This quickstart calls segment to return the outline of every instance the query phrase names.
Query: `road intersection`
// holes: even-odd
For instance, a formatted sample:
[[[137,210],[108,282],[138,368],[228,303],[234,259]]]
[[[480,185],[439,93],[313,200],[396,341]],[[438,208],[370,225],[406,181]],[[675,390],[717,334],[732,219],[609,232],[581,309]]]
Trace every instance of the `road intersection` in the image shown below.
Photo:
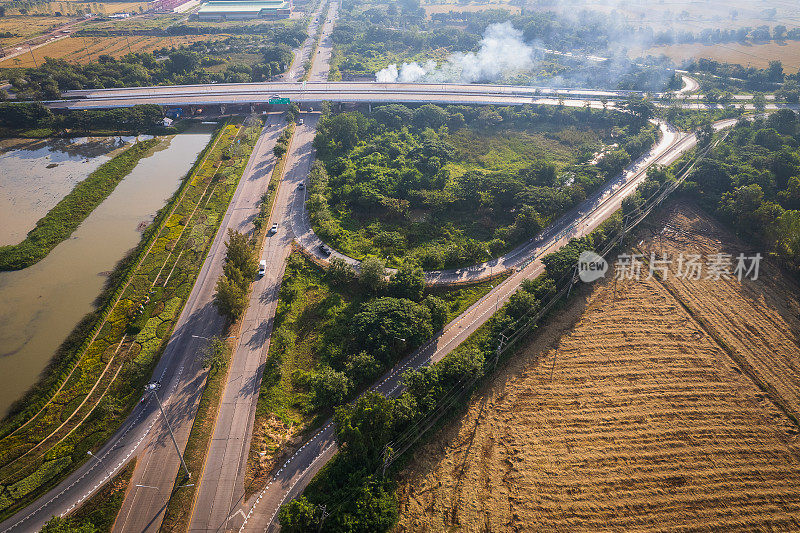
[[[319,114],[305,114],[305,123],[297,126],[287,155],[285,175],[278,188],[272,220],[280,222],[278,232],[267,240],[261,253],[268,263],[268,274],[254,283],[250,305],[244,318],[205,469],[195,483],[200,483],[191,525],[193,531],[220,531],[224,530],[259,531],[275,528],[275,516],[280,505],[300,492],[337,449],[332,423],[328,423],[281,466],[267,487],[245,502],[243,482],[255,407],[285,260],[292,240],[312,239],[302,191],[297,186],[306,180],[314,154],[312,144]],[[227,227],[249,232],[262,193],[266,190],[275,160],[271,151],[283,126],[281,115],[269,115],[217,236],[154,376],[162,382],[161,396],[181,449],[186,445],[205,376],[198,354],[203,348],[203,337],[221,329],[221,319],[210,304],[215,282],[221,272]],[[671,163],[696,144],[694,135],[682,134],[661,123],[662,140],[649,153],[626,169],[625,173],[535,238],[491,265],[515,270],[513,274],[446,327],[433,340],[404,359],[381,379],[373,389],[389,396],[400,393],[402,371],[438,361],[476,330],[515,292],[522,280],[538,275],[544,269],[539,259],[575,237],[589,233],[620,207],[622,199],[633,192],[651,165]],[[153,401],[136,408],[117,434],[96,454],[114,473],[135,454],[139,457],[131,487],[115,526],[116,531],[158,531],[179,464]],[[330,54],[329,29],[337,9],[332,5],[320,45],[320,63],[313,62],[308,84],[257,84],[259,96],[283,87],[281,95],[298,94],[311,101],[325,100],[466,103],[534,103],[605,107],[607,95],[575,94],[571,100],[542,96],[518,87],[393,84],[350,84],[349,88],[312,80],[325,78]],[[0,525],[0,531],[28,531],[39,528],[51,515],[67,513],[102,485],[109,477],[97,461],[88,462],[40,500]],[[182,96],[169,95],[161,88],[144,88],[132,96],[131,90],[96,91],[65,103],[83,102],[103,108],[138,99],[164,102],[172,98],[225,98],[244,102],[252,96],[252,88],[242,86],[187,88]],[[464,276],[484,275],[488,265],[436,274],[429,281],[452,281]],[[717,123],[720,128],[734,122]]]

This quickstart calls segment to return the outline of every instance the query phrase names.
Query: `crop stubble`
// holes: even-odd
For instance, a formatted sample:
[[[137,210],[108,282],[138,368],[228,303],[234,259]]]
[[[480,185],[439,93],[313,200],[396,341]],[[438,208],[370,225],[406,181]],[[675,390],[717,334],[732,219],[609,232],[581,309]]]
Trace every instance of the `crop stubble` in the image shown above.
[[[620,282],[598,284],[563,311],[473,397],[466,410],[417,452],[401,476],[399,492],[401,519],[398,531],[619,530],[799,529],[800,525],[800,452],[796,425],[784,413],[797,407],[798,305],[796,286],[767,264],[757,282],[649,280]],[[678,231],[666,232],[662,239],[646,238],[641,251],[698,253],[735,252],[745,247],[691,205],[678,205],[664,215]],[[756,386],[747,371],[731,358],[731,351],[773,388],[767,392]],[[656,219],[657,233],[665,221]]]

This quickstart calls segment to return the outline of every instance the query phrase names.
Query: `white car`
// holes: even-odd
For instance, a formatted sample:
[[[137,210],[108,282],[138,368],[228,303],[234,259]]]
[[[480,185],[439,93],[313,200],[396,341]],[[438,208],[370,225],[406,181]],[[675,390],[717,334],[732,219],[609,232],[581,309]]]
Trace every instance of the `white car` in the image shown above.
[[[259,264],[258,275],[259,277],[264,276],[266,269],[266,260],[262,259]]]
[[[278,224],[276,223],[274,223],[271,227],[269,231],[270,234],[274,234],[277,232],[278,228]]]

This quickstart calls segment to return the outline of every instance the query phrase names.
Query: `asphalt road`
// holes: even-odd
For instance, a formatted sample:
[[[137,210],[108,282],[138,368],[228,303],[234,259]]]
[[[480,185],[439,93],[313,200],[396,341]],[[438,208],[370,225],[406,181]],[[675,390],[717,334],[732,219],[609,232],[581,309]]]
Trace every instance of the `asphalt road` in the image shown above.
[[[647,169],[653,164],[670,164],[696,144],[695,136],[668,131],[657,157],[636,163],[613,188],[589,199],[577,210],[562,217],[531,244],[528,257],[518,270],[449,324],[431,341],[407,357],[386,374],[372,389],[388,396],[398,396],[402,391],[401,376],[406,369],[415,369],[438,361],[460,344],[509,299],[524,279],[534,278],[545,270],[540,258],[560,248],[571,239],[588,234],[620,208],[623,198],[635,191],[636,186],[645,178]],[[324,426],[281,466],[265,489],[252,497],[242,511],[247,519],[239,531],[244,532],[274,531],[278,529],[276,518],[279,506],[300,494],[314,476],[334,454],[337,448],[333,423],[329,420]],[[732,125],[734,120],[716,122],[717,130]]]
[[[434,270],[425,272],[426,285],[451,285],[459,283],[474,282],[492,277],[505,271],[517,268],[523,263],[527,261],[536,245],[536,240],[530,240],[504,255],[486,262],[457,269]],[[313,231],[303,199],[299,199],[294,212],[303,213],[303,217],[297,217],[293,227],[297,242],[310,254],[315,256],[320,262],[327,262],[333,258],[341,259],[356,268],[360,268],[360,262],[335,250],[329,255],[321,251],[323,242]],[[652,149],[642,156],[629,167],[632,171],[649,166],[666,152],[677,138],[679,134],[664,123],[658,122],[662,138]],[[610,181],[582,204],[585,209],[604,198],[609,196],[632,179],[631,172],[627,172]]]
[[[192,290],[193,305],[188,315],[185,308],[181,316],[186,322],[186,331],[193,335],[191,343],[183,349],[177,349],[176,358],[185,369],[172,386],[173,393],[164,398],[165,408],[180,448],[184,449],[196,413],[206,374],[200,354],[207,343],[205,338],[222,331],[223,320],[211,304],[216,283],[222,271],[228,228],[243,232],[252,229],[253,214],[258,212],[261,196],[266,189],[274,166],[273,148],[284,125],[282,114],[267,115],[267,122],[253,151],[206,260],[203,269]],[[158,531],[180,464],[175,450],[165,428],[161,427],[152,433],[141,450],[137,451],[138,460],[131,484],[115,526],[115,531]],[[167,350],[172,344],[175,339],[171,338]]]
[[[237,510],[244,502],[245,476],[260,384],[268,351],[280,286],[293,238],[290,216],[298,198],[302,201],[303,193],[296,186],[308,176],[312,160],[311,145],[316,130],[317,116],[308,114],[304,125],[297,125],[287,156],[283,178],[278,188],[268,225],[278,224],[277,232],[266,237],[259,258],[267,261],[266,274],[254,283],[249,302],[242,324],[242,331],[235,348],[223,398],[193,511],[189,531],[221,531],[240,527],[245,515]],[[312,65],[318,75],[327,75],[327,66],[317,67],[318,62],[326,61],[330,56],[329,50],[325,59],[315,58]],[[325,24],[329,27],[336,12],[332,10]],[[315,38],[315,33],[310,31],[311,38]],[[313,48],[304,46],[310,53]]]
[[[346,82],[310,82],[303,83],[283,82],[150,87],[87,90],[65,92],[64,97],[69,99],[46,102],[52,109],[85,109],[126,107],[147,103],[165,106],[195,106],[228,104],[249,105],[264,105],[276,94],[298,103],[316,103],[322,101],[353,103],[392,103],[485,104],[508,105],[539,104],[552,105],[560,102],[568,106],[582,106],[588,104],[596,108],[603,108],[603,101],[612,106],[622,101],[627,95],[609,96],[609,91],[567,89],[547,93],[533,87],[472,84],[441,84]],[[691,94],[689,98],[672,101],[674,105],[695,109],[722,109],[724,104],[708,104],[699,99],[703,96]],[[797,108],[797,104],[768,103],[766,109]],[[753,109],[753,104],[741,103],[747,109]]]
[[[263,492],[241,505],[239,488],[253,419],[245,415],[253,409],[260,369],[266,350],[266,341],[274,307],[276,282],[288,241],[303,218],[302,199],[296,185],[307,176],[313,153],[311,144],[317,119],[306,117],[306,124],[297,128],[287,164],[287,172],[276,199],[276,217],[287,221],[274,237],[274,246],[265,248],[275,272],[257,283],[254,292],[261,299],[246,323],[243,339],[248,338],[239,361],[233,361],[231,374],[250,380],[250,384],[229,382],[218,426],[231,428],[227,435],[215,431],[214,448],[202,477],[215,475],[229,487],[204,493],[203,485],[211,486],[214,482],[202,483],[195,518],[214,529],[232,514],[247,520],[244,529],[261,529],[273,521],[275,511],[286,498],[298,493],[335,450],[332,428],[328,424],[277,472],[275,479]],[[0,525],[0,531],[34,531],[52,515],[68,512],[106,481],[109,473],[121,467],[136,452],[141,457],[116,526],[116,531],[155,531],[159,525],[179,464],[165,428],[152,401],[136,408],[117,435],[98,452],[99,461],[88,462],[61,484],[23,512]],[[205,344],[201,337],[220,330],[220,319],[209,303],[224,255],[224,236],[228,226],[246,230],[271,172],[271,149],[283,125],[278,117],[272,116],[258,143],[185,308],[156,371],[162,385],[160,393],[181,448],[185,445],[197,405],[204,377],[197,355]],[[473,331],[514,292],[523,278],[537,274],[535,261],[516,273],[446,328],[435,340],[400,364],[377,388],[386,393],[397,393],[401,370],[440,359]],[[451,86],[418,86],[403,89],[402,84],[392,84],[376,90],[361,89],[352,95],[391,102],[393,93],[402,101],[410,95],[423,101],[490,103],[532,102],[557,103],[557,99],[513,94],[519,88],[462,86],[456,93]],[[632,182],[619,187],[590,212],[587,218],[581,213],[551,229],[538,241],[530,243],[528,251],[538,257],[557,248],[571,237],[590,231],[618,206],[625,193],[631,192]],[[685,139],[657,159],[664,164],[692,143]],[[312,98],[336,99],[334,93],[323,90]],[[565,105],[584,105],[582,100],[566,100]],[[601,108],[599,99],[590,104]],[[125,98],[118,94],[110,100]]]

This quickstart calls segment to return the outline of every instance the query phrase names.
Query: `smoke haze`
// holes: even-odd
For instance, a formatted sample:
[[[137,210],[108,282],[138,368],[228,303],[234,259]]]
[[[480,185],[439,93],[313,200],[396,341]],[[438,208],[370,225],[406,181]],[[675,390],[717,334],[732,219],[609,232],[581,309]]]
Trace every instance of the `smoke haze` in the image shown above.
[[[533,69],[535,62],[535,48],[524,42],[521,31],[514,28],[510,22],[492,24],[487,27],[477,52],[455,52],[443,63],[438,65],[432,59],[423,64],[415,62],[390,65],[376,73],[376,81],[382,83],[428,81],[433,82],[458,82],[467,83],[496,81],[513,73]]]

